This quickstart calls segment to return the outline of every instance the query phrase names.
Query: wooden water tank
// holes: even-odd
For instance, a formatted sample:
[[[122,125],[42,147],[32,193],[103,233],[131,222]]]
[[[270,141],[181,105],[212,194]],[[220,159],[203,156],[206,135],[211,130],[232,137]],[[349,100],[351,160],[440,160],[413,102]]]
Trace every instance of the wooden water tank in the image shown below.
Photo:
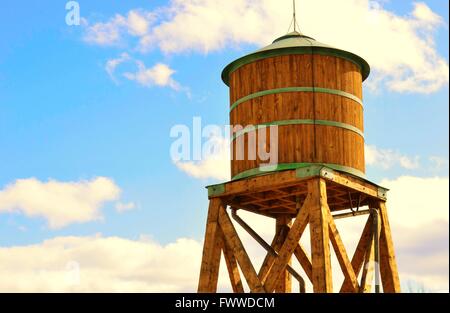
[[[365,172],[364,151],[362,83],[368,76],[370,69],[367,62],[355,54],[328,46],[298,32],[293,32],[275,40],[271,45],[236,60],[224,68],[221,79],[230,87],[230,125],[255,126],[255,128],[234,131],[232,139],[232,150],[231,171],[232,179],[246,178],[263,173],[261,166],[268,162],[265,160],[248,158],[249,136],[258,136],[256,129],[266,128],[271,125],[278,125],[278,166],[269,170],[274,171],[297,168],[314,164],[320,164],[355,175],[363,177]],[[239,152],[244,152],[244,160],[237,157]],[[238,139],[243,140],[245,146],[237,145]]]

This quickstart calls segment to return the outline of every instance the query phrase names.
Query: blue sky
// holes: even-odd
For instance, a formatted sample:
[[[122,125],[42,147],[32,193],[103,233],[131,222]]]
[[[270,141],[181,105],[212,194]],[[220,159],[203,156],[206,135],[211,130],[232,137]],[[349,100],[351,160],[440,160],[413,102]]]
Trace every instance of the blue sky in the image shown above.
[[[193,40],[192,47],[183,47],[173,51],[165,51],[160,37],[146,51],[139,49],[139,37],[122,31],[120,40],[111,44],[101,44],[85,37],[96,23],[106,23],[117,14],[127,17],[128,11],[157,12],[172,5],[165,1],[79,1],[82,21],[81,26],[67,26],[65,1],[3,1],[0,5],[0,109],[0,193],[17,180],[33,178],[43,182],[53,179],[60,182],[77,182],[107,176],[121,189],[120,198],[101,204],[102,219],[70,224],[57,229],[49,227],[45,216],[33,217],[16,208],[13,213],[0,207],[0,247],[10,247],[38,244],[45,240],[65,236],[88,236],[100,233],[106,237],[113,236],[134,240],[145,234],[165,245],[181,237],[202,241],[207,205],[205,185],[221,180],[216,178],[196,179],[173,164],[169,152],[173,139],[169,137],[170,128],[176,124],[192,125],[193,116],[200,116],[204,124],[228,124],[228,91],[220,78],[221,71],[229,62],[266,44],[284,31],[238,37],[224,33],[227,39],[223,44],[208,38],[209,49],[198,48],[198,42]],[[429,36],[435,45],[432,49],[436,60],[431,60],[430,54],[404,65],[407,71],[416,71],[417,81],[405,90],[390,88],[398,81],[406,80],[405,76],[394,78],[374,55],[374,75],[379,75],[380,83],[364,88],[365,139],[367,144],[372,145],[393,163],[384,169],[379,158],[368,165],[367,174],[372,181],[394,180],[403,175],[421,178],[448,177],[448,109],[448,1],[430,0],[419,2],[441,18],[437,23],[432,17],[422,19],[423,26],[414,29],[411,41]],[[150,87],[126,78],[122,73],[136,71],[135,60],[143,62],[148,69],[160,62],[175,71],[171,77],[182,89],[153,83]],[[359,43],[355,36],[355,47],[373,39],[381,50],[392,51],[394,62],[410,51],[374,31]],[[416,4],[411,1],[379,1],[379,10],[409,20]],[[331,25],[323,26],[316,34],[313,19],[316,12],[301,13],[306,33],[326,43],[323,27],[333,32]],[[127,53],[133,61],[125,62],[115,68],[115,82],[104,69],[109,60],[117,59],[123,53]],[[135,208],[125,212],[116,212],[115,203],[135,203]],[[435,76],[421,80],[419,72],[432,64]],[[437,87],[421,92],[417,86],[442,81]],[[186,42],[189,25],[175,25]],[[439,58],[447,67],[447,79],[437,64]],[[403,157],[417,165],[402,166],[399,160]],[[150,23],[149,29],[163,23],[158,20]],[[360,49],[371,64],[370,52]],[[338,36],[350,38],[359,34],[349,33]],[[429,157],[441,160],[442,165],[438,166]],[[281,20],[279,29],[287,29],[287,19],[285,27]],[[166,21],[173,22],[170,16],[165,16]],[[418,51],[425,51],[425,47],[418,47]],[[380,25],[380,33],[386,30]]]

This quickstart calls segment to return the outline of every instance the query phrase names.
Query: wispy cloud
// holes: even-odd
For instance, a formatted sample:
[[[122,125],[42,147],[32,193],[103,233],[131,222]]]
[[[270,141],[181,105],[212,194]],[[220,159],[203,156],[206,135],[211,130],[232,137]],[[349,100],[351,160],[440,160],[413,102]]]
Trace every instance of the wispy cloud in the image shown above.
[[[140,10],[132,10],[128,12],[127,16],[122,16],[121,14],[117,14],[108,21],[104,23],[96,23],[92,26],[85,20],[86,31],[83,38],[87,42],[93,44],[104,46],[110,46],[120,44],[125,34],[133,36],[143,36],[148,32],[149,27],[156,17],[154,13]]]
[[[443,169],[448,169],[449,164],[449,160],[446,158],[438,156],[431,156],[430,155],[429,160],[431,163],[431,170],[436,171],[445,170]]]
[[[135,81],[141,85],[147,87],[157,86],[162,87],[169,87],[179,92],[183,87],[171,77],[176,72],[166,64],[160,63],[155,64],[152,68],[147,68],[142,61],[135,61],[139,69],[135,72],[127,72],[122,75],[130,80]]]
[[[115,71],[117,67],[118,66],[123,63],[132,59],[128,53],[122,53],[118,58],[112,59],[111,59],[106,62],[105,69],[108,74],[113,81],[117,82],[116,78],[114,74]]]
[[[167,87],[177,91],[184,91],[190,98],[190,93],[189,88],[183,86],[172,77],[175,72],[169,65],[161,63],[156,64],[148,69],[143,61],[131,57],[128,53],[124,52],[119,57],[107,60],[105,66],[105,70],[111,79],[116,83],[119,83],[116,74],[117,67],[122,64],[128,62],[132,63],[138,69],[133,72],[129,71],[121,73],[121,76],[131,81],[134,81],[140,85],[149,88],[154,86],[161,87]]]
[[[130,202],[126,203],[118,202],[115,206],[117,212],[121,213],[132,210],[136,208],[136,204],[134,202]]]
[[[399,166],[406,169],[416,169],[420,167],[420,157],[418,156],[411,157],[403,154],[397,151],[390,149],[384,149],[377,147],[373,145],[365,145],[365,157],[367,165],[375,166],[384,169],[388,169],[394,166]]]

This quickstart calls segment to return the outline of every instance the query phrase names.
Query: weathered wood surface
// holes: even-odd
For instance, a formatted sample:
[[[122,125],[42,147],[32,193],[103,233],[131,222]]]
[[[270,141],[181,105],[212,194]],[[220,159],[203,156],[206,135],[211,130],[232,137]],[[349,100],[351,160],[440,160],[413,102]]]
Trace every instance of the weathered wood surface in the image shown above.
[[[326,205],[325,207],[326,214],[328,218],[329,234],[330,239],[340,266],[345,278],[349,281],[352,287],[352,292],[358,292],[359,287],[355,273],[350,260],[348,256],[343,242],[338,231],[335,223],[330,211]]]
[[[329,231],[327,215],[326,211],[327,207],[326,182],[322,179],[319,178],[308,181],[309,196],[311,197],[309,205],[309,220],[311,247],[312,268],[313,288],[314,292],[319,293],[328,293],[333,291],[332,281],[331,260],[329,238]]]
[[[216,292],[217,287],[218,273],[220,265],[221,250],[223,243],[222,233],[219,228],[218,220],[219,212],[224,207],[221,199],[217,198],[212,200],[211,198],[208,213],[203,250],[202,260],[199,279],[198,292]]]
[[[244,288],[241,279],[237,262],[232,250],[226,243],[224,239],[223,251],[224,257],[226,264],[229,276],[229,277],[233,292],[238,293],[242,293],[244,292]]]
[[[317,87],[343,91],[362,99],[362,78],[358,67],[354,64],[338,57],[315,55],[290,55],[286,56],[278,56],[261,60],[245,65],[233,72],[230,77],[230,104],[244,97],[259,91],[290,87]],[[339,95],[316,92],[285,92],[261,96],[241,103],[230,112],[230,125],[253,125],[282,120],[301,119],[310,119],[334,121],[351,125],[363,131],[363,108],[361,104],[352,99]],[[364,139],[359,135],[349,130],[332,126],[314,125],[291,125],[278,127],[279,153],[278,163],[319,162],[340,164],[365,172],[364,155]],[[233,142],[232,176],[249,169],[256,168],[265,161],[262,160],[249,160],[249,135],[252,139],[254,135],[246,134],[243,139],[243,147]],[[244,154],[246,160],[237,160],[236,151]],[[269,143],[269,135],[264,139]]]
[[[280,216],[276,218],[276,233],[279,228],[281,234],[277,246],[276,252],[278,252],[283,244],[287,238],[288,233],[290,229],[291,223],[291,218],[288,216]],[[286,270],[281,272],[281,273],[278,279],[275,289],[275,293],[290,293],[292,290],[292,278],[290,273]],[[291,259],[286,264],[291,265]]]
[[[224,235],[225,240],[228,245],[232,250],[234,255],[238,262],[244,276],[251,291],[252,292],[264,292],[264,289],[253,266],[249,257],[228,215],[223,207],[219,212],[219,223]]]
[[[395,255],[394,246],[385,202],[383,201],[374,201],[374,206],[378,208],[381,219],[381,224],[382,224],[380,236],[380,273],[382,281],[383,287],[383,291],[387,293],[396,293],[401,292],[400,283]]]
[[[268,274],[264,286],[265,290],[270,293],[274,291],[277,281],[280,276],[285,270],[288,263],[291,258],[294,251],[297,246],[300,239],[308,223],[308,214],[309,216],[308,208],[310,204],[309,197],[308,195],[299,211],[280,250],[278,256],[275,261]]]
[[[351,264],[355,274],[357,278],[363,266],[365,254],[371,242],[372,234],[372,216],[369,216],[366,223],[352,258]],[[340,291],[341,293],[348,292],[354,292],[353,285],[349,278],[345,278]]]

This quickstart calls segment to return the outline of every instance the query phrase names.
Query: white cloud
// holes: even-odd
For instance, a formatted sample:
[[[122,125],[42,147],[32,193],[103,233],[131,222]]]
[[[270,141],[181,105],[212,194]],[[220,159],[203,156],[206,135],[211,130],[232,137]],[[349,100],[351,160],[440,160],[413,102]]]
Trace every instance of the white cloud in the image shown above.
[[[203,179],[211,178],[221,180],[229,180],[231,171],[230,166],[230,157],[229,140],[220,136],[213,136],[209,141],[213,150],[208,153],[203,153],[202,159],[197,161],[174,161],[175,165],[184,172],[193,177]]]
[[[159,63],[155,65],[151,68],[146,68],[145,64],[140,61],[135,61],[138,66],[138,71],[134,73],[128,72],[123,74],[127,79],[135,81],[140,84],[146,87],[150,87],[155,85],[162,87],[169,87],[177,91],[179,91],[184,88],[176,81],[171,76],[176,72],[165,64]]]
[[[449,82],[448,61],[437,52],[434,40],[435,31],[444,24],[442,18],[424,3],[420,2],[414,3],[410,14],[403,17],[381,7],[384,1],[355,0],[305,0],[299,5],[298,14],[301,28],[304,32],[320,41],[360,54],[371,64],[373,72],[367,84],[373,91],[385,86],[395,92],[429,93],[436,91]],[[117,41],[126,33],[138,36],[139,47],[143,52],[158,48],[166,53],[182,53],[188,51],[206,53],[232,47],[238,47],[243,44],[266,45],[275,38],[285,33],[291,17],[291,4],[282,5],[276,0],[236,0],[230,1],[198,0],[174,0],[167,6],[150,12],[140,11],[139,16],[148,21],[146,28],[142,18],[138,32],[131,25],[130,11],[127,18],[117,15],[106,23],[98,23],[89,27],[86,36],[92,42],[104,43]],[[114,25],[126,25],[127,32],[120,32]],[[318,18],[328,23],[317,23]]]
[[[175,242],[164,245],[143,238],[139,240],[131,240],[115,237],[89,236],[91,237],[59,237],[47,240],[39,244],[6,248],[0,248],[0,275],[8,278],[0,280],[0,291],[7,292],[100,292],[104,291],[113,292],[172,292],[195,291],[199,272],[202,245],[193,239],[180,238]]]
[[[447,168],[448,168],[449,163],[447,158],[442,157],[438,156],[431,156],[430,155],[429,160],[432,164],[432,170],[441,170]]]
[[[432,25],[439,25],[439,24],[443,23],[443,21],[442,17],[437,14],[430,9],[425,3],[421,2],[415,2],[414,5],[413,16],[417,18],[420,21],[428,22]]]
[[[122,73],[122,76],[129,80],[134,81],[143,86],[148,87],[156,86],[163,87],[169,87],[176,91],[184,91],[190,98],[190,93],[189,88],[183,86],[171,77],[176,72],[164,63],[156,63],[153,67],[149,68],[146,67],[143,61],[135,59],[125,52],[124,52],[118,58],[108,59],[105,65],[105,70],[111,79],[116,83],[118,82],[115,75],[116,68],[121,64],[127,62],[133,62],[137,67],[137,72],[126,72]]]
[[[118,66],[123,63],[130,60],[131,59],[129,54],[127,53],[122,53],[118,58],[112,59],[111,59],[106,62],[105,69],[108,74],[113,81],[116,81],[114,74],[115,71],[117,67]]]
[[[146,13],[142,14],[140,12],[136,11],[130,11],[128,15],[127,24],[128,29],[129,33],[135,36],[142,36],[146,34],[150,25],[151,21],[154,19],[154,15],[150,13]]]
[[[9,212],[20,212],[30,217],[44,217],[51,228],[60,228],[72,223],[80,223],[101,219],[100,209],[104,203],[117,199],[120,193],[120,189],[111,179],[104,177],[98,177],[89,181],[69,182],[61,182],[54,180],[50,180],[47,182],[42,182],[34,178],[24,179],[20,179],[0,190],[0,213]]]
[[[85,19],[84,25],[86,28],[86,32],[83,38],[86,42],[103,46],[108,46],[120,44],[123,38],[124,33],[127,33],[133,36],[142,36],[146,34],[151,24],[155,18],[155,14],[151,12],[147,12],[140,10],[130,10],[126,18],[118,13],[107,22],[103,23],[97,23],[91,26]]]
[[[105,46],[118,44],[121,41],[120,28],[125,22],[125,20],[122,15],[116,14],[109,22],[103,23],[97,23],[91,26],[88,26],[87,30],[84,36],[84,41],[94,44]]]
[[[422,225],[429,224],[438,221],[448,222],[449,195],[449,182],[448,178],[442,178],[438,177],[432,178],[424,178],[409,176],[402,176],[393,180],[385,179],[379,183],[393,191],[388,193],[390,212],[393,219],[405,226],[417,228]]]
[[[407,176],[403,176],[393,180],[383,180],[380,184],[391,189],[388,194],[388,209],[394,240],[401,278],[405,281],[409,279],[421,282],[430,290],[448,290],[449,241],[449,181],[448,177],[423,178]]]
[[[366,164],[379,167],[383,169],[388,169],[396,165],[406,169],[415,169],[419,168],[420,164],[420,156],[411,157],[404,155],[397,151],[390,149],[382,149],[377,147],[373,145],[365,145],[365,156]]]
[[[136,204],[134,202],[130,202],[126,203],[118,202],[115,207],[117,211],[117,212],[121,213],[132,210],[135,208],[136,208]]]

